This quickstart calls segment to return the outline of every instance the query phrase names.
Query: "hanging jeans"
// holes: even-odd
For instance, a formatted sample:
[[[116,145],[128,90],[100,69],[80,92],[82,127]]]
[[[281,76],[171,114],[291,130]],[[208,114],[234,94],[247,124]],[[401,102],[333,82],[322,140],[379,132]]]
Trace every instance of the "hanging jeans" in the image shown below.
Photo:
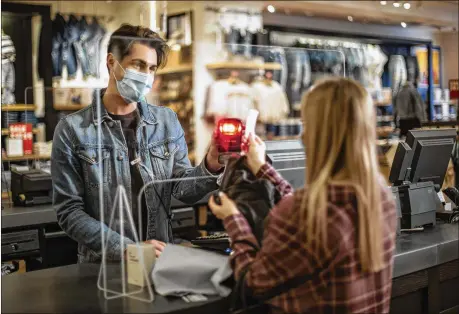
[[[234,55],[239,55],[244,53],[244,48],[240,44],[242,41],[242,36],[239,30],[235,28],[231,28],[230,32],[227,36],[227,42],[229,45],[229,51]]]
[[[53,68],[53,77],[61,77],[62,75],[63,57],[62,59],[63,49],[64,38],[65,26],[65,22],[64,18],[60,14],[56,14],[56,16],[52,23],[52,53],[51,53]]]
[[[286,61],[285,53],[283,48],[265,47],[256,47],[253,51],[254,56],[261,56],[264,60],[264,62],[269,63],[277,63],[281,64],[282,70],[273,70],[273,79],[281,84],[282,88],[285,90],[286,88],[288,72],[287,59]]]
[[[83,47],[86,52],[89,63],[89,73],[97,78],[99,78],[100,73],[99,72],[100,58],[101,60],[100,53],[100,47],[102,39],[106,33],[105,29],[100,26],[95,18],[93,22],[89,27],[89,33],[90,31],[89,39],[83,43]]]
[[[309,85],[311,81],[311,67],[308,54],[306,50],[298,49],[286,49],[286,57],[288,66],[288,70],[287,87],[286,91],[289,101],[292,106],[300,102],[301,102],[302,91],[306,89]]]
[[[395,97],[407,81],[407,70],[404,57],[400,55],[391,55],[389,63],[389,72],[391,80],[391,84],[393,97]]]
[[[80,29],[79,39],[73,43],[74,48],[78,62],[80,65],[84,76],[88,76],[90,73],[88,57],[86,52],[84,48],[84,42],[85,42],[90,39],[89,38],[90,34],[91,35],[89,31],[87,22],[85,17],[83,17],[79,22],[79,31]]]
[[[63,56],[64,64],[66,64],[69,77],[72,78],[76,75],[77,67],[77,58],[76,53],[74,47],[74,43],[79,40],[80,34],[79,26],[79,22],[74,15],[70,15],[68,23],[66,24],[66,28],[64,40],[63,51]]]
[[[1,85],[2,89],[1,98],[1,105],[11,104],[15,104],[15,97],[14,93],[15,87],[15,70],[14,66],[12,62],[2,62]]]

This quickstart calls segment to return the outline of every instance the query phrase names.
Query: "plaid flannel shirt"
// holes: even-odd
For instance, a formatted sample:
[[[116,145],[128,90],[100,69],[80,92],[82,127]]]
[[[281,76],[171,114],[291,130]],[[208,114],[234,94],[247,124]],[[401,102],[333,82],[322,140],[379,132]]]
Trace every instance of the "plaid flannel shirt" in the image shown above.
[[[382,221],[383,233],[383,249],[384,267],[380,272],[366,273],[362,271],[358,251],[358,219],[355,194],[351,187],[334,185],[328,187],[327,243],[318,254],[306,245],[306,234],[299,230],[300,223],[299,208],[304,189],[292,193],[292,188],[270,165],[265,164],[257,175],[267,179],[275,184],[284,197],[270,212],[265,229],[263,245],[258,251],[253,248],[259,246],[245,218],[240,214],[227,217],[223,223],[231,239],[233,252],[231,259],[236,278],[240,276],[241,271],[247,266],[246,283],[256,294],[261,294],[276,286],[281,285],[293,277],[311,274],[313,279],[268,301],[273,313],[389,313],[392,282],[393,258],[395,247],[396,223],[396,211],[392,195],[387,188],[382,187],[383,209]]]

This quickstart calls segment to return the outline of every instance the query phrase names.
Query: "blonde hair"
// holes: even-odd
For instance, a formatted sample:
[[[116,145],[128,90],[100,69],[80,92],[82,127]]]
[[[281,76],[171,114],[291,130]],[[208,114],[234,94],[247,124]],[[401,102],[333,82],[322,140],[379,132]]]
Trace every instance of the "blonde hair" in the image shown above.
[[[365,89],[354,81],[343,78],[326,80],[318,84],[305,95],[302,106],[302,115],[305,131],[303,135],[303,141],[307,150],[307,163],[306,180],[308,187],[302,201],[300,214],[306,223],[305,228],[307,240],[310,245],[316,244],[316,249],[327,247],[327,197],[329,184],[352,186],[356,194],[358,217],[358,226],[356,226],[361,264],[364,271],[374,272],[383,268],[383,250],[381,188],[381,180],[376,150],[375,109],[369,96]]]

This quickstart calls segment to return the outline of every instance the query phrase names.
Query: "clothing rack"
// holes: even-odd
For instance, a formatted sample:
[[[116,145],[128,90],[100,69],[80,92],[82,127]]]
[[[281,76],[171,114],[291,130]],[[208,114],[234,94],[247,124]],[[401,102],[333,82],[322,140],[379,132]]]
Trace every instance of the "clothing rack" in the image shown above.
[[[56,14],[59,14],[63,16],[64,18],[69,16],[72,15],[73,15],[79,19],[83,17],[89,18],[95,18],[103,22],[108,23],[112,22],[115,19],[114,16],[108,15],[103,15],[85,14],[79,13],[67,12],[57,11]]]
[[[370,44],[365,44],[353,41],[347,40],[338,39],[330,38],[324,39],[314,38],[314,36],[299,36],[299,34],[289,34],[284,33],[281,35],[276,34],[276,32],[271,32],[271,39],[276,45],[281,44],[281,46],[290,46],[298,42],[302,44],[308,44],[313,45],[334,47],[355,48],[366,48],[372,45]]]
[[[219,13],[241,14],[251,16],[261,16],[261,13],[257,12],[244,10],[232,9],[221,8],[211,7],[206,7],[205,10],[210,12]]]

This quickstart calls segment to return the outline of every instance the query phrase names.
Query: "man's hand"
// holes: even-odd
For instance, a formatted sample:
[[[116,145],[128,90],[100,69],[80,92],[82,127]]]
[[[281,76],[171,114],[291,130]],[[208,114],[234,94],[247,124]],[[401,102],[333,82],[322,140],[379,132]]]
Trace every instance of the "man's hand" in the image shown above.
[[[157,259],[160,256],[164,249],[166,245],[165,243],[157,240],[148,240],[144,243],[151,244],[154,246],[156,257]]]
[[[211,197],[208,204],[213,214],[218,218],[222,220],[229,216],[234,215],[239,213],[239,210],[237,208],[235,203],[222,192],[219,192],[220,202],[221,200],[221,206],[216,203],[213,194]]]
[[[219,155],[216,143],[214,137],[212,137],[211,144],[209,149],[206,155],[205,164],[206,164],[206,168],[212,173],[216,173],[223,168],[223,165],[219,163]]]

